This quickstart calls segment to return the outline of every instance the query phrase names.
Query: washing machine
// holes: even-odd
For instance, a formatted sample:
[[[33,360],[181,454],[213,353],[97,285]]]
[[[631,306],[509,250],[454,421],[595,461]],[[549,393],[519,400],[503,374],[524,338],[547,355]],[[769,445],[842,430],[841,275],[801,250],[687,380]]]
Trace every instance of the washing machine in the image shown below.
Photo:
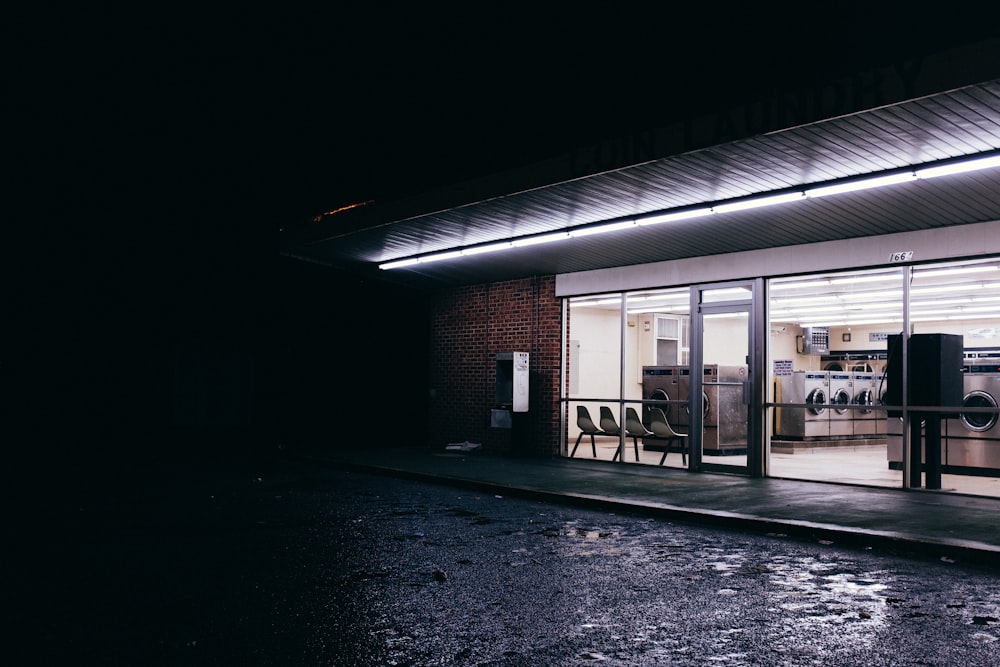
[[[829,412],[829,433],[831,438],[853,438],[853,411],[849,406],[853,403],[854,397],[852,372],[831,372],[829,374],[829,401],[831,405]]]
[[[747,433],[748,407],[744,401],[744,389],[748,376],[748,368],[742,365],[705,365],[703,379],[704,425],[702,450],[706,455],[745,453],[747,445]]]
[[[649,428],[649,407],[657,407],[661,409],[671,425],[677,426],[677,414],[680,407],[677,403],[669,403],[665,401],[676,401],[678,397],[677,366],[644,366],[642,370],[642,395],[644,400],[663,401],[662,403],[643,403],[642,422]],[[652,446],[662,448],[663,442],[659,441],[658,446],[654,440]]]
[[[887,432],[887,416],[885,408],[885,394],[887,390],[887,378],[885,373],[880,370],[873,374],[875,402],[875,408],[873,414],[875,425],[875,434],[878,436],[885,436]]]
[[[778,377],[778,389],[780,393],[779,403],[807,404],[806,407],[779,407],[776,423],[776,436],[788,439],[802,439],[825,440],[830,438],[828,407],[829,407],[830,375],[829,371],[796,371],[788,375]]]
[[[950,417],[944,420],[944,452],[941,463],[949,467],[1000,470],[1000,426],[997,412],[963,412],[956,417]],[[1000,404],[1000,359],[975,359],[964,365],[963,381],[964,391],[963,408],[981,408],[996,410]]]
[[[859,407],[853,411],[853,434],[855,438],[871,438],[877,434],[877,425],[879,421],[875,407],[878,402],[877,391],[878,391],[876,375],[872,373],[856,372],[853,375],[853,404]]]

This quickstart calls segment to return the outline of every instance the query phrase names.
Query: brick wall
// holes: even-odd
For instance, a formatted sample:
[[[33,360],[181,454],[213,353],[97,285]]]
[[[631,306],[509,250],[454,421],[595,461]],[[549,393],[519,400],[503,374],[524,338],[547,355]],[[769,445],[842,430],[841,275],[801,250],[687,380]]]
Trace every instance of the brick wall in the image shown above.
[[[440,447],[453,442],[480,442],[489,450],[541,456],[558,455],[559,445],[560,303],[555,296],[555,278],[547,276],[456,288],[439,293],[432,304],[430,357],[430,446]],[[490,428],[490,417],[495,397],[495,353],[512,351],[530,352],[530,412],[516,416],[514,429]]]

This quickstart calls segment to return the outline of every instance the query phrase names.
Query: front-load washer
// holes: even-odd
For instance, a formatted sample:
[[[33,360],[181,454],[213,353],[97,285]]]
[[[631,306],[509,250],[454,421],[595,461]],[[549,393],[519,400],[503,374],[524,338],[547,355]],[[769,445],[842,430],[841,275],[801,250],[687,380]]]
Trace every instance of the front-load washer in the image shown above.
[[[1000,470],[1000,427],[997,410],[1000,403],[1000,359],[975,359],[966,364],[963,369],[964,398],[962,407],[966,409],[981,409],[986,410],[973,412],[965,410],[944,420],[944,452],[941,463],[950,468],[987,470],[992,471]]]
[[[853,375],[853,404],[859,407],[853,411],[853,433],[855,438],[869,438],[876,435],[878,418],[874,407],[878,403],[876,377],[873,373],[856,372]]]
[[[852,373],[846,372],[829,372],[829,401],[831,405],[829,420],[829,433],[831,438],[848,438],[853,437],[853,410],[849,407],[854,399]]]
[[[887,390],[887,378],[884,372],[876,372],[873,376],[875,403],[876,407],[874,411],[875,430],[876,436],[885,436],[887,432],[887,415],[884,407],[885,403],[885,394]]]
[[[678,398],[677,366],[644,366],[642,370],[642,394],[644,400],[642,414],[642,422],[649,429],[649,408],[654,407],[661,409],[671,425],[676,425],[680,405],[675,402]],[[665,443],[661,440],[643,440],[644,449],[661,450]]]
[[[828,371],[796,371],[788,375],[778,376],[779,403],[807,404],[803,407],[781,407],[777,409],[776,434],[779,438],[825,440],[829,438],[829,418],[828,414],[830,382]]]

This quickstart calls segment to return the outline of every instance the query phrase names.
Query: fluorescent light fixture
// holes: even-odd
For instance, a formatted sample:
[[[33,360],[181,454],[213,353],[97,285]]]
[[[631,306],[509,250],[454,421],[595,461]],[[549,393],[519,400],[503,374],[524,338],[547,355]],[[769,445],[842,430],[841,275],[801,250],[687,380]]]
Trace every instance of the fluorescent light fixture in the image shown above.
[[[793,192],[784,194],[761,197],[717,205],[711,208],[714,213],[723,213],[779,204],[804,199],[804,192]]]
[[[916,177],[924,179],[996,167],[1000,166],[1000,155],[992,156],[969,160],[943,165],[915,170]]]
[[[461,251],[464,256],[483,254],[508,249],[512,247],[510,241],[503,241],[505,242],[496,243],[480,246],[469,247]]]
[[[818,279],[816,280],[809,280],[798,282],[782,282],[772,281],[770,287],[771,291],[776,291],[794,289],[812,288],[825,286],[830,284],[830,279]]]
[[[615,305],[621,305],[621,299],[613,297],[611,298],[602,298],[592,299],[586,298],[582,300],[571,300],[571,305],[574,307],[591,307]]]
[[[419,263],[430,263],[443,260],[450,259],[461,256],[461,250],[455,250],[453,251],[447,251],[424,256],[419,259]]]
[[[911,288],[911,294],[939,294],[951,292],[961,292],[982,289],[986,286],[979,283],[960,283],[956,284],[916,288]]]
[[[378,268],[384,270],[407,267],[420,263],[420,258],[406,258],[408,259],[403,259],[380,264]]]
[[[960,313],[951,315],[943,319],[952,320],[981,319],[996,319],[996,314],[995,311],[981,314],[973,313]]]
[[[990,264],[986,265],[970,266],[947,269],[917,269],[913,271],[913,275],[914,279],[920,279],[943,276],[956,275],[993,271],[998,270],[998,266]]]
[[[438,261],[455,258],[461,255],[461,251],[455,250],[421,256],[421,257],[405,259],[380,265],[379,268],[384,269],[398,268],[418,264],[432,263]]]
[[[564,240],[569,238],[569,232],[556,232],[558,233],[545,234],[514,239],[510,242],[513,247],[521,247],[541,244]]]
[[[828,282],[833,285],[861,283],[878,282],[887,282],[892,281],[897,283],[901,283],[901,274],[898,272],[876,274],[872,275],[845,277],[832,279]]]
[[[699,217],[711,214],[714,210],[710,207],[703,207],[692,209],[670,213],[666,213],[654,215],[647,217],[638,218],[635,222],[636,225],[643,226]]]
[[[830,185],[805,190],[804,195],[810,198],[815,198],[890,185],[910,181],[916,179],[913,170],[905,172]]]
[[[674,315],[687,314],[690,307],[679,304],[674,306],[667,306],[663,305],[655,306],[648,306],[628,309],[628,314],[657,314]]]
[[[645,217],[602,224],[597,223],[572,230],[513,239],[502,242],[391,261],[379,265],[379,269],[395,269],[435,261],[545,243],[597,234],[619,231],[634,226],[644,226],[704,216],[713,213],[725,213],[860,190],[886,186],[910,181],[916,178],[929,178],[990,168],[1000,167],[1000,153],[981,157],[975,157],[942,165],[898,171],[893,173],[778,194],[761,196],[695,208],[651,214]],[[775,283],[771,289],[790,289],[785,287]],[[864,280],[878,280],[873,276]]]
[[[616,231],[632,227],[637,223],[632,220],[628,220],[611,223],[577,228],[573,229],[568,232],[569,237],[574,238]]]

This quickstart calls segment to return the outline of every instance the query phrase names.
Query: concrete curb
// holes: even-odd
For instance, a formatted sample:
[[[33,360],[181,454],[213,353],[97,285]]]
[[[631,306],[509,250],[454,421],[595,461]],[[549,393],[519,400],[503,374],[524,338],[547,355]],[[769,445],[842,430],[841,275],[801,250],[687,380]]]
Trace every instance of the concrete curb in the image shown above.
[[[801,520],[782,519],[708,509],[698,509],[579,493],[550,491],[531,487],[484,481],[381,465],[299,455],[297,459],[322,466],[470,489],[498,495],[503,495],[614,512],[675,520],[693,524],[723,527],[729,529],[857,548],[876,550],[894,555],[915,558],[929,558],[950,563],[972,564],[993,569],[1000,568],[1000,548],[991,545],[963,540],[942,540],[889,531],[880,531]]]

